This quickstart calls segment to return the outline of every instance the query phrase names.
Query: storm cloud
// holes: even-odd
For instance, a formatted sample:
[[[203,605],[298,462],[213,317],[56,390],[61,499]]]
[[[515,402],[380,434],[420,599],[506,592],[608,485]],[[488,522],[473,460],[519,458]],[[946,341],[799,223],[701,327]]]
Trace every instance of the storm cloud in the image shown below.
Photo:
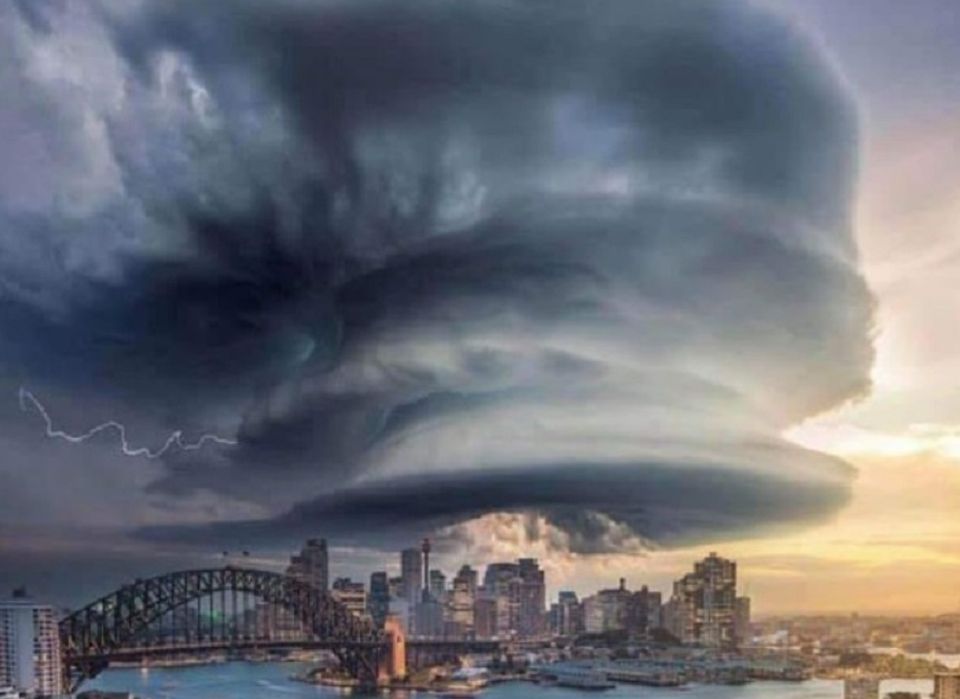
[[[853,473],[843,462],[784,442],[784,428],[868,391],[873,301],[860,273],[849,217],[857,155],[855,110],[826,59],[787,22],[744,3],[720,0],[488,1],[285,0],[280,2],[96,4],[25,3],[4,8],[0,88],[18,98],[0,105],[7,155],[0,166],[0,358],[12,405],[0,410],[13,457],[0,470],[14,484],[0,499],[13,524],[37,478],[77,468],[73,455],[89,447],[101,461],[92,472],[133,472],[102,486],[149,508],[151,515],[119,518],[145,540],[277,543],[319,531],[352,543],[384,546],[493,512],[535,512],[570,535],[571,547],[584,554],[617,549],[611,527],[664,546],[752,534],[827,517],[845,503]],[[233,438],[237,445],[167,453],[160,464],[118,456],[109,439],[43,451],[42,424],[13,405],[20,384],[44,397],[59,427],[82,431],[103,420],[123,420],[142,444],[162,444],[171,430]],[[45,463],[19,457],[37,447]]]

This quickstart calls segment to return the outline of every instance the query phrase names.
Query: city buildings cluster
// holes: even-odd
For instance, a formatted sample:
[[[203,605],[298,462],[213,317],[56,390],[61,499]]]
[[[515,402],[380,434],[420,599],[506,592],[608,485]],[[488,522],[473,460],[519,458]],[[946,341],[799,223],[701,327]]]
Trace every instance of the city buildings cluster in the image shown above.
[[[639,590],[628,590],[625,578],[616,586],[581,598],[573,591],[561,591],[555,602],[547,606],[546,575],[534,558],[488,564],[481,577],[480,572],[465,563],[451,579],[440,569],[430,566],[430,540],[399,552],[399,576],[390,576],[385,570],[371,573],[368,585],[348,578],[337,578],[330,584],[328,548],[325,539],[312,539],[292,559],[286,573],[329,592],[356,615],[368,617],[381,627],[389,616],[397,619],[408,636],[465,639],[521,639],[621,632],[635,638],[647,638],[659,631],[682,643],[721,648],[734,646],[747,639],[750,620],[750,599],[736,594],[736,563],[713,554],[694,565],[694,570],[675,582],[669,599],[643,585]]]
[[[657,638],[716,648],[728,648],[745,639],[749,622],[749,599],[736,596],[736,564],[713,554],[695,564],[693,571],[675,582],[669,599],[645,586],[631,591],[623,578],[618,585],[581,598],[573,591],[561,591],[548,607],[546,575],[535,558],[491,563],[481,572],[465,563],[451,578],[431,564],[429,540],[399,553],[399,576],[382,570],[371,573],[368,584],[345,577],[331,578],[328,545],[324,539],[311,539],[291,558],[286,574],[329,593],[355,615],[369,619],[379,627],[399,628],[407,637],[458,640],[516,640],[615,634],[638,640]],[[0,603],[0,687],[13,687],[29,695],[48,696],[60,693],[62,680],[56,609],[16,594],[12,600]],[[301,639],[306,631],[290,612],[257,600],[245,600],[238,606],[216,610],[230,633],[245,634],[252,628],[273,638]],[[210,618],[202,620],[202,605],[186,606],[170,611],[170,619],[159,620],[150,642],[166,642],[177,629],[207,628]]]

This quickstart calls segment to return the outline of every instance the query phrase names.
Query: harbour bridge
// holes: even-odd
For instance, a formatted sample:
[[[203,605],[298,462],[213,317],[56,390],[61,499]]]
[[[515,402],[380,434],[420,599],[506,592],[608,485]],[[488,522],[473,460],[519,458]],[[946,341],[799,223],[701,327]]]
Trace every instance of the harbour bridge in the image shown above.
[[[135,662],[147,659],[221,650],[310,648],[330,650],[338,659],[341,669],[365,685],[375,685],[379,678],[398,675],[398,664],[405,666],[408,655],[414,660],[447,658],[465,652],[496,652],[501,646],[495,641],[448,641],[440,639],[421,639],[407,643],[400,632],[378,628],[371,622],[355,615],[329,593],[290,576],[266,571],[229,566],[222,568],[187,570],[134,581],[70,614],[59,623],[63,685],[73,691],[85,680],[95,677],[113,662]]]

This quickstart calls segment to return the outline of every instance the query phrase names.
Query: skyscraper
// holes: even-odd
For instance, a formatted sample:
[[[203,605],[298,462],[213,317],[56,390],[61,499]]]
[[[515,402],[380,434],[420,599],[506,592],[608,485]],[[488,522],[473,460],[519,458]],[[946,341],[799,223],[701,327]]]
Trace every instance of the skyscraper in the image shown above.
[[[414,547],[401,551],[401,560],[402,596],[411,606],[416,604],[421,600],[424,583],[423,576],[423,562],[421,550]]]
[[[370,579],[369,592],[367,600],[367,609],[376,626],[382,629],[389,611],[390,598],[389,583],[387,573],[382,571],[371,573]]]
[[[10,686],[29,695],[49,696],[62,694],[61,663],[58,630],[55,611],[51,606],[37,604],[18,593],[12,600],[0,602],[0,686]]]
[[[442,571],[434,569],[429,571],[429,583],[428,587],[430,595],[436,602],[445,602],[446,594],[446,577]]]
[[[448,607],[450,620],[456,625],[461,635],[468,636],[473,634],[475,627],[475,619],[474,604],[476,599],[477,581],[477,573],[469,565],[463,565],[453,581]]]
[[[496,619],[494,635],[503,639],[516,634],[519,624],[519,614],[521,581],[519,577],[519,569],[516,563],[490,563],[485,570],[483,589],[483,596],[494,601]]]
[[[583,620],[582,609],[576,593],[572,591],[561,591],[558,596],[555,632],[562,636],[574,636],[583,632]]]
[[[742,596],[735,599],[735,611],[734,634],[736,641],[738,645],[748,642],[750,638],[751,602],[749,597]]]
[[[694,571],[674,583],[673,595],[668,606],[669,630],[684,643],[697,643],[714,647],[727,646],[735,644],[736,563],[711,553],[707,558],[695,564]]]
[[[539,567],[537,559],[529,558],[524,558],[518,560],[518,575],[521,582],[518,615],[518,634],[522,637],[532,637],[542,634],[544,630],[546,599],[545,574],[543,570]]]
[[[308,540],[298,555],[293,556],[287,570],[287,574],[324,591],[329,590],[329,567],[327,543],[324,538]]]

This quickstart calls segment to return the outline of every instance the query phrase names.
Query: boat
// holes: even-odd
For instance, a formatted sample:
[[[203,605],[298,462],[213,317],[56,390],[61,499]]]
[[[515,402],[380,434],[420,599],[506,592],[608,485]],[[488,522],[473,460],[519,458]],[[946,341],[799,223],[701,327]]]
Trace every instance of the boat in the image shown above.
[[[439,695],[445,699],[462,699],[475,697],[481,692],[482,687],[476,685],[468,682],[451,682]]]

